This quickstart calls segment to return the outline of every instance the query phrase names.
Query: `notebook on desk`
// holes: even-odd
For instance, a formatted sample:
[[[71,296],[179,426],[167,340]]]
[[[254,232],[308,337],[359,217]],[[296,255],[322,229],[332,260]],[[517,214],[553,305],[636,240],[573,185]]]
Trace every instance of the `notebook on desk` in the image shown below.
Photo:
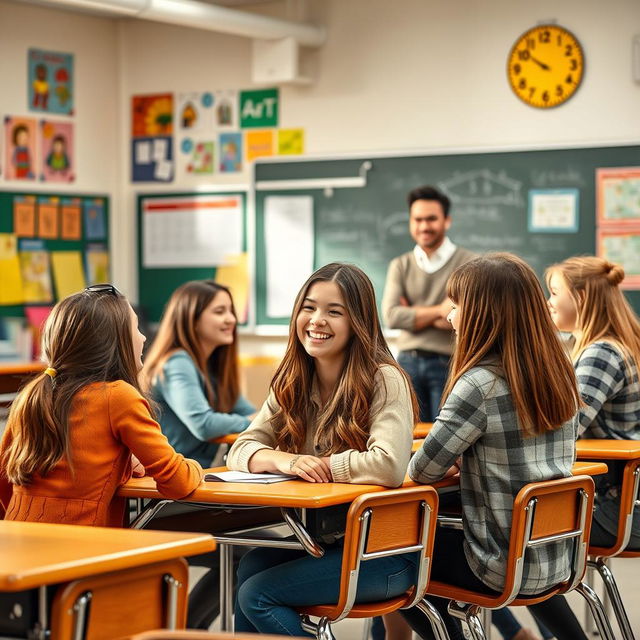
[[[267,484],[296,479],[297,476],[271,473],[250,473],[238,471],[223,471],[221,472],[210,472],[204,475],[204,480],[210,482],[235,482],[261,484]]]

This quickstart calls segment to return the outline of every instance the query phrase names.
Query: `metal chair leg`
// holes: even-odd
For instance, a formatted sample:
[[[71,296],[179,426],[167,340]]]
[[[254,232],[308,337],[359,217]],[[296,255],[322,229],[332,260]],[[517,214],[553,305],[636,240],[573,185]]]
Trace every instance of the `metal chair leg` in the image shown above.
[[[373,618],[366,618],[362,621],[364,622],[362,640],[369,640],[373,623]]]
[[[586,600],[584,606],[584,614],[583,627],[587,637],[594,637],[596,633],[593,616],[591,614],[590,606]],[[583,582],[592,588],[594,587],[594,581],[595,571],[588,561],[588,565]]]
[[[613,631],[604,611],[602,604],[595,591],[583,582],[580,582],[576,588],[575,591],[581,594],[585,599],[590,609],[601,637],[605,640],[616,640]]]
[[[606,591],[611,602],[616,619],[625,640],[635,640],[635,638],[615,580],[611,571],[602,558],[599,558],[595,561],[589,561],[589,566],[595,568],[600,575],[604,584]]]
[[[459,603],[455,601],[449,601],[448,610],[451,615],[463,621],[466,625],[471,635],[472,640],[488,640],[480,619],[481,609],[479,606],[465,603]]]
[[[436,608],[425,597],[422,600],[418,602],[416,606],[428,619],[432,629],[435,639],[436,640],[451,640],[447,631],[443,620]]]
[[[317,626],[316,634],[317,640],[336,640],[332,632],[329,619],[325,617],[319,619]]]

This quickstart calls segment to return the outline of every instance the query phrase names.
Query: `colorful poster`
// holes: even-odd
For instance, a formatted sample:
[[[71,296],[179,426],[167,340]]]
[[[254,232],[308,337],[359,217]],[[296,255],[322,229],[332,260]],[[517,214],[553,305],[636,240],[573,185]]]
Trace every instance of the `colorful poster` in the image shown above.
[[[191,138],[184,138],[181,144],[184,172],[190,174],[212,175],[214,172],[214,151],[215,143],[211,140],[203,140],[194,142]]]
[[[4,121],[5,125],[5,179],[10,180],[34,180],[36,176],[37,165],[36,160],[36,138],[37,132],[35,119],[18,117],[6,116]]]
[[[174,169],[173,154],[173,137],[156,137],[154,138],[135,138],[131,140],[132,146],[131,158],[132,168],[132,182],[170,182],[173,178]]]
[[[229,130],[234,130],[238,128],[238,92],[235,90],[219,90],[214,92],[214,126],[218,131]]]
[[[35,236],[35,225],[36,203],[35,196],[15,196],[13,202],[13,232],[18,237],[31,237]]]
[[[245,136],[246,154],[246,159],[248,163],[259,157],[265,157],[274,155],[274,132],[271,130],[258,130],[254,131],[247,131]]]
[[[194,134],[198,133],[211,134],[214,128],[214,95],[210,92],[190,92],[177,94],[176,117],[179,130],[185,133],[189,133]]]
[[[29,110],[68,115],[74,115],[73,70],[73,54],[53,52],[36,49],[30,49],[28,53],[28,102]]]
[[[272,88],[268,89],[243,91],[240,92],[240,126],[243,128],[265,128],[278,126],[279,112],[279,92],[278,88]]]
[[[625,225],[640,225],[640,167],[630,167],[628,168],[605,168],[596,170],[597,210],[597,218],[598,224]]]
[[[68,122],[41,120],[41,151],[40,155],[41,161],[40,180],[52,182],[73,182],[75,178],[74,157],[73,149],[74,125]]]
[[[242,170],[242,134],[237,131],[232,133],[219,133],[219,169],[221,173],[238,172]]]
[[[53,294],[50,271],[50,254],[45,250],[43,241],[21,241],[19,256],[23,287],[23,297],[25,303],[51,303],[53,299]]]
[[[72,294],[83,290],[86,286],[81,254],[79,251],[55,251],[51,253],[52,267],[57,299],[60,300]]]
[[[579,189],[533,189],[529,191],[528,210],[528,230],[532,233],[574,233],[578,231]]]
[[[278,155],[299,155],[304,153],[304,129],[299,128],[297,129],[282,129],[278,131]]]
[[[84,217],[85,235],[88,240],[102,240],[106,238],[106,227],[104,205],[104,199],[97,198],[92,200],[84,200]]]
[[[38,222],[37,233],[40,238],[54,239],[59,237],[58,221],[59,197],[38,197]]]
[[[85,270],[87,282],[89,286],[94,284],[110,282],[109,255],[106,246],[97,244],[95,245],[88,245],[85,255]]]
[[[32,356],[33,360],[38,360],[40,357],[41,339],[41,334],[48,316],[52,310],[52,306],[25,306],[24,311],[28,323],[31,328],[33,338],[32,342],[33,346],[33,352]]]
[[[173,132],[173,93],[133,96],[132,101],[132,136],[135,138],[160,137],[172,136]]]
[[[81,222],[81,216],[82,202],[80,198],[62,198],[60,214],[61,222],[61,238],[65,240],[81,240],[82,235]]]
[[[0,305],[7,305],[22,304],[24,300],[23,293],[22,279],[17,251],[17,239],[14,234],[0,233]]]
[[[599,228],[597,235],[597,255],[611,262],[619,264],[624,268],[625,277],[620,286],[624,289],[640,289],[640,226],[635,229],[623,227],[608,229]]]

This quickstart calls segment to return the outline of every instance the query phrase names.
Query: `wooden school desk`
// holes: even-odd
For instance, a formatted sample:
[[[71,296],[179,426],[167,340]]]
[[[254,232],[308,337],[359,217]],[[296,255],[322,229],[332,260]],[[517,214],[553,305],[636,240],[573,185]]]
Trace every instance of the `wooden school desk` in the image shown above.
[[[578,460],[634,460],[640,458],[640,441],[628,440],[606,439],[578,439],[576,443],[577,456]]]
[[[4,362],[0,364],[0,396],[9,394],[14,395],[32,377],[44,370],[45,366],[42,362],[26,362],[22,363],[10,362]],[[9,399],[0,399],[0,406],[7,406],[11,403]]]
[[[220,547],[220,569],[221,629],[225,631],[232,628],[232,608],[233,574],[232,545],[301,549],[316,557],[321,557],[325,551],[304,526],[305,510],[351,503],[356,498],[365,493],[384,491],[386,486],[338,483],[310,483],[300,479],[270,484],[260,484],[217,482],[205,482],[183,501],[231,508],[241,506],[280,507],[284,523],[288,525],[296,540],[265,536],[259,531],[242,530],[213,535]],[[144,511],[133,523],[132,527],[143,527],[170,501],[163,498],[157,489],[154,480],[149,477],[131,479],[119,489],[118,495],[129,498],[141,498],[160,499],[157,503]],[[457,485],[457,478],[449,478],[433,485],[440,490]],[[415,483],[406,480],[405,485],[410,486]],[[217,467],[216,471],[225,470]]]
[[[183,625],[186,611],[186,584],[179,584],[172,576],[171,568],[177,565],[183,575],[188,575],[182,557],[212,551],[216,544],[210,535],[150,531],[11,521],[0,521],[0,587],[5,603],[11,604],[11,593],[35,591],[34,638],[44,638],[49,630],[57,640],[82,639],[85,630],[94,638],[99,618],[103,627],[106,616],[112,625],[119,622],[118,610],[113,607],[119,602],[102,596],[91,599],[91,587],[87,584],[95,579],[109,587],[105,593],[126,593],[129,586],[147,585],[152,575],[163,577],[167,573],[168,609],[165,621],[169,626]],[[162,592],[157,587],[148,593],[145,608],[162,610]],[[55,584],[53,603],[49,612],[47,588]],[[20,618],[22,605],[9,607],[15,619]],[[130,629],[135,632],[154,627],[139,627]]]

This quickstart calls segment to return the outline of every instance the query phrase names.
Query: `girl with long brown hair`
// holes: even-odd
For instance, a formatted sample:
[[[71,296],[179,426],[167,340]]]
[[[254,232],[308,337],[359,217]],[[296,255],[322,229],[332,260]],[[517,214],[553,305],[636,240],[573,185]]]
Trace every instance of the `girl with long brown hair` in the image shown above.
[[[622,266],[597,257],[582,256],[570,258],[547,269],[546,278],[550,296],[548,302],[551,317],[559,330],[572,333],[575,339],[572,355],[583,405],[579,411],[580,425],[579,432],[582,437],[640,440],[640,322],[619,288],[625,276]],[[611,464],[607,475],[595,477],[597,493],[591,533],[591,543],[597,546],[610,547],[616,538],[619,509],[618,491],[620,486],[621,464]],[[636,509],[629,548],[640,549],[640,513]]]
[[[0,446],[0,513],[5,519],[87,525],[120,526],[124,524],[125,500],[115,495],[117,488],[131,477],[138,459],[148,474],[154,477],[161,492],[171,498],[181,498],[192,492],[201,482],[202,470],[199,464],[176,453],[152,417],[148,403],[140,391],[137,380],[145,337],[139,332],[137,317],[126,299],[111,285],[94,285],[59,302],[48,317],[43,334],[43,354],[48,364],[47,368],[24,388],[13,402]]]
[[[317,270],[302,286],[294,305],[286,354],[273,379],[269,397],[248,430],[240,436],[229,453],[228,464],[231,469],[254,472],[278,472],[294,475],[309,482],[343,482],[383,484],[393,487],[401,485],[410,456],[413,427],[417,417],[417,404],[407,377],[393,359],[381,331],[372,283],[357,266],[334,262]],[[239,564],[235,630],[305,636],[294,606],[337,602],[342,551],[339,540],[328,545],[323,558],[313,558],[303,551],[257,549],[247,554]],[[364,563],[357,599],[374,600],[404,593],[414,575],[413,558],[397,556]]]
[[[243,431],[249,424],[255,410],[240,392],[237,351],[237,318],[230,291],[212,280],[189,281],[174,291],[161,320],[158,332],[146,356],[141,378],[143,388],[151,393],[159,408],[159,421],[172,446],[182,453],[197,460],[205,467],[210,466],[219,446],[211,441],[224,435]]]
[[[526,483],[570,476],[574,459],[579,401],[575,375],[548,314],[542,289],[532,268],[513,254],[497,253],[475,259],[456,269],[448,283],[448,294],[453,306],[448,318],[458,338],[441,410],[421,449],[412,458],[408,473],[414,481],[430,483],[459,470],[464,530],[438,529],[431,575],[434,579],[482,592],[498,592],[503,588],[508,552],[513,500]],[[520,593],[534,595],[563,580],[569,572],[570,550],[567,541],[548,549],[527,551]],[[556,597],[529,608],[559,640],[587,640],[563,597]],[[447,613],[447,600],[429,597],[445,621],[452,640],[463,638],[459,623]],[[423,638],[432,638],[430,627],[416,608],[405,613],[406,619]]]

